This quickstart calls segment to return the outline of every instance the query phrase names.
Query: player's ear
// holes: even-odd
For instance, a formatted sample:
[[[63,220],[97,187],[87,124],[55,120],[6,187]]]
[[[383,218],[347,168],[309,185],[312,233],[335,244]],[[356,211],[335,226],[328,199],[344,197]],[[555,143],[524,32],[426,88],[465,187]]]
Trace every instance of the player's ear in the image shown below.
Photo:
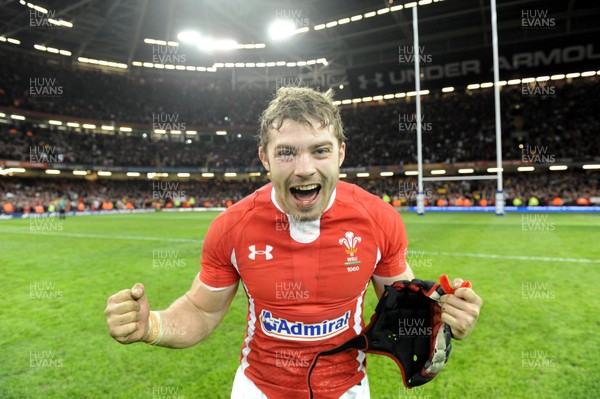
[[[265,150],[260,145],[258,151],[261,162],[267,171],[270,171],[269,163],[267,154]]]
[[[339,156],[339,161],[338,166],[341,167],[345,158],[345,151],[346,147],[345,143],[343,143],[340,145]]]

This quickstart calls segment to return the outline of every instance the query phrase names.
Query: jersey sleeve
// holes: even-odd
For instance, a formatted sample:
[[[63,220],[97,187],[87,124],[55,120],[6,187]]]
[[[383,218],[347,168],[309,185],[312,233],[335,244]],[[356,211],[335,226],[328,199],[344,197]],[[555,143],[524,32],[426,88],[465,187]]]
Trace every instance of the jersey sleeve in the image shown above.
[[[231,261],[232,247],[227,244],[233,242],[232,237],[226,237],[231,234],[231,230],[225,228],[224,218],[218,217],[213,222],[209,228],[203,244],[201,262],[200,260],[201,268],[199,276],[201,282],[212,288],[224,288],[232,285],[238,282],[240,277],[237,271]]]
[[[408,242],[405,229],[404,224],[400,215],[394,208],[385,203],[383,211],[378,214],[378,220],[376,220],[381,229],[382,239],[381,252],[381,258],[376,267],[374,275],[382,277],[393,277],[404,273],[407,267],[406,259],[408,247]]]

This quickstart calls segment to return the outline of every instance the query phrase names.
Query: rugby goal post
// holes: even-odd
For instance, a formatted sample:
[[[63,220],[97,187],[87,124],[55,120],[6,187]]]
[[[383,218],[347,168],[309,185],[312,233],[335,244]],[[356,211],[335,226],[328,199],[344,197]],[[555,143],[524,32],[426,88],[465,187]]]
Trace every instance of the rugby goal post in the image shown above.
[[[497,23],[496,0],[491,0],[491,5],[492,39],[493,57],[494,87],[495,124],[496,142],[496,155],[497,171],[496,175],[451,176],[445,177],[423,177],[422,142],[421,109],[420,80],[420,68],[419,61],[420,57],[414,56],[416,102],[417,140],[418,174],[417,211],[418,215],[425,215],[423,181],[484,180],[497,179],[497,190],[495,196],[495,211],[496,215],[501,216],[505,214],[504,204],[503,176],[502,161],[501,130],[500,97]],[[419,48],[418,19],[418,6],[415,4],[412,8],[414,51]]]

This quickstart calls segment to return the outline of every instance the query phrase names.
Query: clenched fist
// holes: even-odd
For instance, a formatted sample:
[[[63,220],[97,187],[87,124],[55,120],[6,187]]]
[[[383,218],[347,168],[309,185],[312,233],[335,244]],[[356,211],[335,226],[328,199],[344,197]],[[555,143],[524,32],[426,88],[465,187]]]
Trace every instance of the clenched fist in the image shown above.
[[[122,344],[129,344],[140,341],[144,338],[148,330],[149,305],[145,294],[145,290],[143,284],[137,283],[130,289],[123,290],[115,294],[108,298],[105,313],[107,320],[107,325],[111,336],[117,341]]]

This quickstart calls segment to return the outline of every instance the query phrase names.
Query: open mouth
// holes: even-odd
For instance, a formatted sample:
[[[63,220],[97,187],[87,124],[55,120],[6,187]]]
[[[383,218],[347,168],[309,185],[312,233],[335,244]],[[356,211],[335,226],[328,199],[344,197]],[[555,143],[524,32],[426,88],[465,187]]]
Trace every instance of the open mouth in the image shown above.
[[[290,192],[293,197],[299,204],[304,205],[310,205],[317,197],[321,189],[321,185],[317,184],[311,184],[307,185],[300,185],[290,188]]]

